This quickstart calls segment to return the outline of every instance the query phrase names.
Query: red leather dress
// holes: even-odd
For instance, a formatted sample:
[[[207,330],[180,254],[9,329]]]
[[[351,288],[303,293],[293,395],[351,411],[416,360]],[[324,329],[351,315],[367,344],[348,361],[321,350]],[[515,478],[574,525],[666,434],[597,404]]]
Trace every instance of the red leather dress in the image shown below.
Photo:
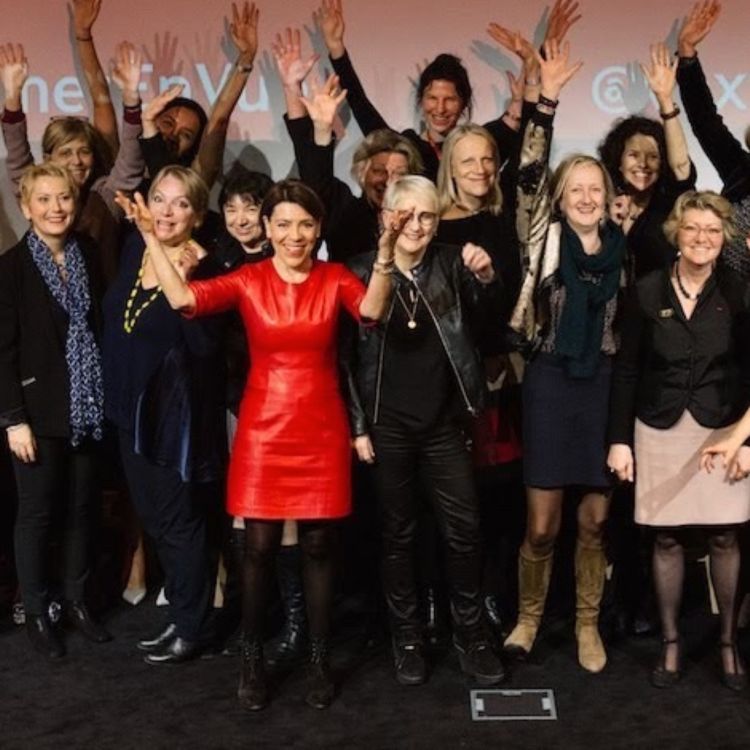
[[[337,333],[339,312],[342,306],[356,318],[365,289],[360,280],[340,264],[315,261],[307,280],[296,285],[282,280],[270,260],[249,264],[225,276],[189,284],[196,297],[196,316],[237,308],[246,328],[251,365],[239,412],[239,422],[229,468],[227,510],[231,515],[257,519],[306,519],[335,518],[347,515],[351,508],[350,468],[351,464],[350,432],[345,407],[339,390],[337,358]]]

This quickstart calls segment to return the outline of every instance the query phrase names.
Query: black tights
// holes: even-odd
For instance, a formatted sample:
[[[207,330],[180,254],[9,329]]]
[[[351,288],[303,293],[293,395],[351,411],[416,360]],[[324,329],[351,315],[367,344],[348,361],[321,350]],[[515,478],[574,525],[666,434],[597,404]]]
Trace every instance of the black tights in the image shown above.
[[[653,556],[653,573],[664,640],[675,641],[679,635],[678,619],[683,589],[685,531],[677,529],[661,529],[656,532]],[[737,527],[709,527],[704,530],[708,541],[711,576],[719,610],[720,626],[720,639],[722,643],[733,643],[736,635],[737,597],[740,563]],[[727,663],[724,667],[732,672],[733,654],[728,650],[722,650],[722,657]],[[675,669],[674,664],[666,664],[667,669]]]
[[[312,639],[323,639],[328,637],[333,589],[334,548],[338,526],[332,521],[307,522],[299,521],[298,526],[299,542],[302,555],[302,567],[309,633]],[[275,559],[281,543],[283,521],[264,521],[245,519],[246,544],[243,571],[243,589],[242,612],[244,638],[254,640],[262,637],[269,587],[274,578]]]

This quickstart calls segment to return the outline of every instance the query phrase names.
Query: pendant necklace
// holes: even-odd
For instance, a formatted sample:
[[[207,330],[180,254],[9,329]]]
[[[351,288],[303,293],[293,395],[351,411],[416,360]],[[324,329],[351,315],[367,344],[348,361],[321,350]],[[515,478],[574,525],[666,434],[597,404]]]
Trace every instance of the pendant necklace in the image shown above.
[[[410,309],[401,294],[400,288],[396,290],[396,294],[408,317],[407,327],[412,330],[417,329],[417,323],[415,319],[417,307],[419,303],[419,295],[410,285],[409,292],[409,296],[412,304]]]

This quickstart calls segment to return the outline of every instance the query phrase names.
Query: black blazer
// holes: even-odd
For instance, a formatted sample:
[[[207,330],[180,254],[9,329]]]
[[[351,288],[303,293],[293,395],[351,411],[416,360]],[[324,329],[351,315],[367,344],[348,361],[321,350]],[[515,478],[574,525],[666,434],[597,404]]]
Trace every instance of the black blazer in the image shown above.
[[[53,298],[33,261],[24,236],[19,243],[0,256],[0,428],[24,422],[29,423],[34,434],[47,437],[67,437],[69,433],[69,381],[65,353],[68,319],[67,314]],[[89,275],[91,303],[89,323],[96,337],[100,339],[102,286],[95,269],[97,264],[92,262],[96,248],[90,241],[77,236]]]
[[[636,283],[623,315],[620,348],[615,361],[610,402],[609,442],[631,444],[635,417],[653,428],[667,429],[677,422],[686,408],[703,427],[716,428],[730,424],[742,415],[750,401],[750,287],[720,267],[709,279],[689,320],[685,318],[671,283],[668,269],[652,272]]]

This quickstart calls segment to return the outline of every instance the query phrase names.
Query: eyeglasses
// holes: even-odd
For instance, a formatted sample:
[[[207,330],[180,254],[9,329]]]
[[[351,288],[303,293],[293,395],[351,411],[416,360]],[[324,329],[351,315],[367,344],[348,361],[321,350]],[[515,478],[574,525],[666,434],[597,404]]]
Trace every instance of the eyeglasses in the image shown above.
[[[421,228],[430,229],[436,222],[438,217],[437,213],[428,211],[422,211],[412,216],[412,220],[415,217]],[[387,208],[383,210],[394,211],[399,210],[394,208]]]
[[[700,236],[703,232],[710,240],[714,241],[723,238],[724,232],[723,227],[710,226],[706,227],[692,224],[687,224],[679,226],[680,229],[686,237],[693,238]]]

